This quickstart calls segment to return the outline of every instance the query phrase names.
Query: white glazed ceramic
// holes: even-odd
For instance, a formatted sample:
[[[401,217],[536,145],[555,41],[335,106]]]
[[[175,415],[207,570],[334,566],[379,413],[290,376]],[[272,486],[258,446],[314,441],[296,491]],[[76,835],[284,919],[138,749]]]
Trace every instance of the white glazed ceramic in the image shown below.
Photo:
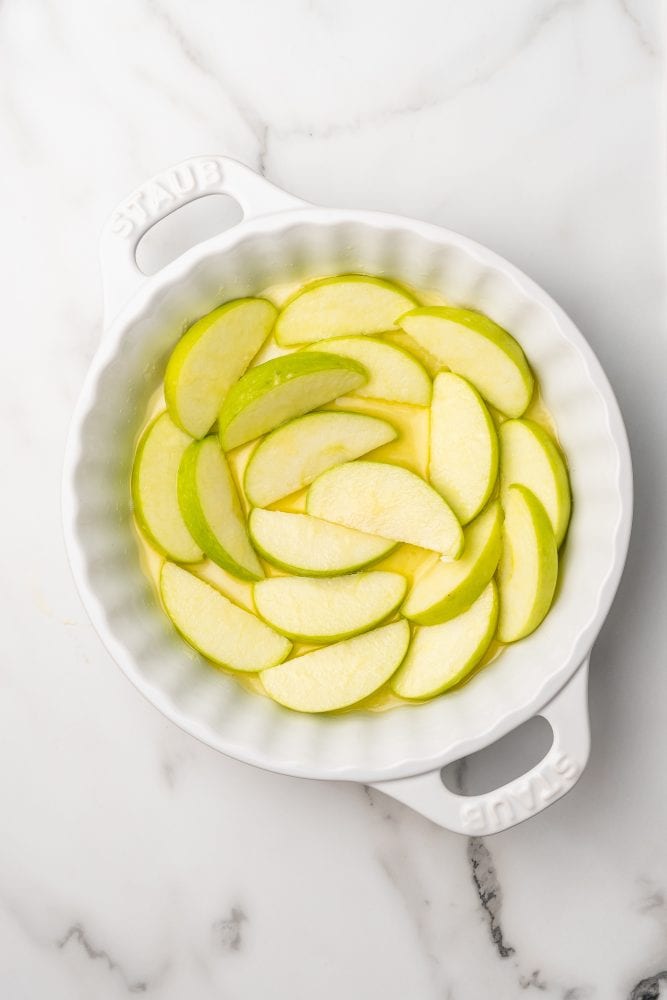
[[[502,830],[534,814],[569,790],[582,772],[588,758],[587,669],[590,650],[612,602],[624,564],[631,525],[632,477],[626,434],[616,401],[599,363],[579,331],[549,296],[518,270],[486,248],[440,227],[382,213],[315,208],[280,190],[234,160],[215,156],[193,158],[156,176],[119,206],[101,238],[106,318],[104,333],[77,405],[67,449],[63,488],[63,514],[69,557],[84,604],[105,645],[129,678],[162,712],[188,732],[230,756],[270,770],[312,778],[354,780],[372,784],[454,831],[481,834]],[[344,272],[363,272],[395,278],[487,313],[519,339],[539,380],[570,463],[574,505],[557,599],[545,622],[532,636],[505,650],[500,658],[461,689],[422,705],[401,707],[385,713],[355,712],[332,717],[301,716],[242,689],[231,677],[210,667],[178,637],[158,605],[140,563],[132,528],[129,483],[133,448],[150,396],[160,382],[169,351],[189,324],[225,300],[255,294],[270,284]],[[443,765],[485,747],[537,713],[547,719],[554,733],[551,749],[531,771],[493,792],[473,798],[447,791],[439,776]],[[136,244],[154,223],[193,199],[212,193],[231,194],[245,213],[239,225],[193,248],[151,278],[136,268]]]

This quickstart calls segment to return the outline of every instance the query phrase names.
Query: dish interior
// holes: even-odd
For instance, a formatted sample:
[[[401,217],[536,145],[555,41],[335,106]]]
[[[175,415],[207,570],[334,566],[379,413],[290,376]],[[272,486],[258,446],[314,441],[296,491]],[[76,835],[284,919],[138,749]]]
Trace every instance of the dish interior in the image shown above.
[[[428,482],[428,407],[395,403],[353,396],[344,396],[320,408],[370,414],[389,421],[398,430],[398,439],[372,452],[371,459],[405,466]],[[239,605],[251,612],[255,611],[251,584],[227,572],[208,557],[187,567],[194,574],[210,583]],[[416,546],[400,545],[398,549],[370,567],[374,570],[389,570],[404,575],[411,585],[438,561],[438,555]],[[364,700],[339,711],[360,711],[380,712],[400,706],[415,706],[420,703],[399,697],[388,682]],[[134,519],[142,566],[153,585],[156,601],[160,602],[160,573],[166,558],[152,546]],[[255,440],[246,445],[232,450],[227,456],[245,512],[251,507],[243,490],[244,473],[250,457],[257,444]],[[541,396],[540,385],[536,382],[531,402],[522,416],[540,425],[557,441],[557,427]],[[433,378],[441,368],[435,359],[399,331],[380,338],[410,350],[424,366]],[[270,301],[279,309],[303,287],[300,282],[287,282],[261,289],[258,297]],[[162,382],[150,398],[137,438],[135,449],[148,426],[166,407]],[[469,683],[477,672],[496,660],[505,647],[496,637],[475,667],[456,687]],[[266,693],[258,674],[227,670],[228,674],[248,691],[266,698]],[[268,506],[272,509],[304,513],[307,487]],[[437,290],[407,289],[420,306],[452,305]],[[252,362],[251,367],[300,348],[281,349],[271,335]],[[289,658],[318,647],[312,644],[295,641]],[[260,560],[266,577],[286,575],[266,560]],[[498,427],[506,418],[498,411],[490,408],[495,423]],[[497,482],[489,502],[499,496]],[[566,542],[558,554],[561,561],[566,551]],[[450,688],[441,697],[452,693]]]

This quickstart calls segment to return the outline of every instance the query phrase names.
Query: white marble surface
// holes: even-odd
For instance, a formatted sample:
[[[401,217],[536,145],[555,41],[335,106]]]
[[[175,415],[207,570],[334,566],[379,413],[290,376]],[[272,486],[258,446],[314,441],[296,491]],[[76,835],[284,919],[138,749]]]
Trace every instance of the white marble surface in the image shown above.
[[[0,228],[4,362],[1,370],[3,655],[0,660],[0,995],[5,1000],[115,1000],[136,992],[159,1000],[378,999],[504,1000],[533,995],[550,1000],[656,1000],[667,995],[667,875],[664,456],[665,282],[661,0],[411,0],[197,2],[112,0],[32,3],[0,3]],[[394,802],[358,786],[310,782],[271,775],[223,758],[180,732],[143,701],[112,663],[84,616],[65,562],[59,515],[60,466],[69,415],[101,328],[101,294],[96,248],[102,221],[118,200],[157,169],[200,151],[233,154],[299,195],[324,204],[387,209],[442,223],[486,243],[524,268],[561,302],[590,339],[611,378],[628,424],[636,471],[636,522],[627,574],[593,656],[591,690],[593,753],[586,774],[569,796],[524,826],[483,842],[447,833]]]

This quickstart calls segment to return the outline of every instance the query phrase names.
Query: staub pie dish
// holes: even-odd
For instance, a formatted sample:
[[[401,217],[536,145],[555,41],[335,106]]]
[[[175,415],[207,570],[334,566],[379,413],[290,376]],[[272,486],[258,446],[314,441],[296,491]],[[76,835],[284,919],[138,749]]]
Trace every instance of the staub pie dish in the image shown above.
[[[63,514],[70,562],[86,608],[105,645],[129,678],[166,715],[183,728],[229,756],[272,770],[315,778],[355,780],[373,784],[453,830],[479,834],[504,829],[544,808],[572,787],[586,763],[589,743],[586,700],[587,665],[591,647],[608,611],[622,571],[631,525],[632,483],[629,453],[621,416],[607,380],[586,341],[556,304],[525,276],[490,251],[442,228],[380,213],[314,208],[283,192],[233,160],[212,156],[189,160],[153,178],[118,208],[103,234],[102,247],[106,315],[105,330],[78,403],[69,440],[63,482]],[[156,603],[137,548],[128,486],[134,447],[151,399],[163,377],[166,360],[185,329],[225,301],[255,296],[270,286],[341,274],[374,275],[413,288],[433,290],[450,303],[482,312],[514,334],[529,358],[568,460],[574,504],[564,557],[565,568],[552,609],[536,633],[505,649],[495,664],[443,699],[382,711],[319,716],[300,715],[244,689],[183,644]],[[443,785],[439,774],[444,764],[486,746],[537,713],[548,719],[554,740],[542,762],[507,785],[481,796],[455,795]],[[242,223],[190,250],[148,279],[136,268],[137,243],[155,222],[193,199],[221,192],[236,198],[245,214]]]

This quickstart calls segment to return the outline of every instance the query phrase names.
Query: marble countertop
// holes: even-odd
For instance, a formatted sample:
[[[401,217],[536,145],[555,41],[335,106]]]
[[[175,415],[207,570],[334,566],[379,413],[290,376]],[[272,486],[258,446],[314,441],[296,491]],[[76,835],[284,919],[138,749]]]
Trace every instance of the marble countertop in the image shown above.
[[[159,1000],[339,1000],[470,1000],[542,997],[546,1000],[656,1000],[667,995],[667,872],[664,451],[667,291],[664,248],[663,30],[660,0],[479,0],[216,2],[103,0],[32,4],[8,0],[0,6],[0,119],[4,350],[0,420],[4,459],[2,539],[3,654],[0,663],[0,997],[4,1000],[114,1000],[138,993]],[[229,153],[300,196],[321,204],[385,209],[444,224],[488,245],[526,270],[564,306],[592,343],[615,388],[628,426],[636,475],[636,519],[629,560],[617,600],[593,653],[591,676],[592,759],[572,793],[535,819],[494,838],[467,840],[362,786],[298,780],[269,774],[224,758],[181,732],[141,698],[111,661],[85,617],[67,567],[60,527],[59,490],[63,447],[72,407],[102,327],[97,251],[100,226],[117,201],[158,169],[196,153]],[[522,745],[498,750],[494,762],[530,753],[531,732]]]

